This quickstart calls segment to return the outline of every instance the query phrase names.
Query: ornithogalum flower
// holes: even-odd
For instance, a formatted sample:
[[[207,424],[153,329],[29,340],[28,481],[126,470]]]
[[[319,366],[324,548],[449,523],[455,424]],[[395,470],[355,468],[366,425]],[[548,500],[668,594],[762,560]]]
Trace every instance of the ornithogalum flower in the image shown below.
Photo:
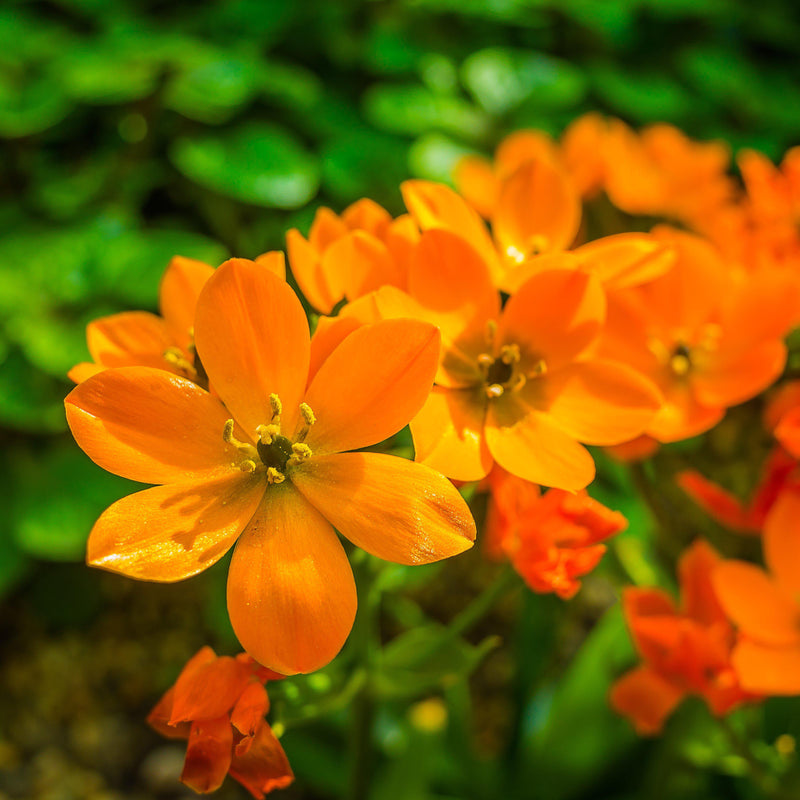
[[[652,384],[624,365],[595,358],[592,350],[602,328],[606,305],[603,290],[596,276],[580,270],[554,269],[536,273],[500,309],[501,297],[492,284],[487,263],[469,243],[449,230],[425,230],[409,270],[408,294],[386,287],[375,294],[377,309],[385,317],[415,317],[435,323],[442,332],[441,362],[433,392],[411,424],[417,459],[459,481],[483,479],[495,461],[514,475],[543,485],[572,490],[584,488],[594,477],[594,461],[581,443],[602,445],[619,443],[640,434],[660,406],[660,399]]]
[[[170,262],[162,278],[159,291],[160,316],[144,311],[132,311],[115,314],[92,321],[87,327],[87,344],[93,362],[82,362],[70,370],[69,377],[77,383],[107,368],[139,365],[165,369],[207,386],[207,377],[196,355],[193,339],[193,328],[196,303],[202,288],[214,272],[214,268],[203,262],[176,255]],[[279,252],[270,252],[257,257],[256,262],[283,278],[285,274],[284,255]]]
[[[631,587],[623,590],[623,610],[635,645],[644,663],[622,676],[612,687],[610,697],[612,707],[630,719],[639,734],[654,734],[660,731],[666,719],[686,696],[695,695],[702,697],[714,715],[723,715],[752,697],[740,684],[731,662],[731,651],[734,641],[733,628],[712,586],[712,571],[722,561],[715,551],[703,541],[697,541],[683,555],[679,564],[680,608],[667,593],[659,589]]]
[[[261,666],[244,653],[234,658],[225,656],[217,657],[213,650],[206,645],[188,661],[176,681],[148,716],[148,721],[155,730],[167,737],[189,740],[181,778],[182,782],[199,793],[209,793],[219,788],[228,773],[259,800],[272,790],[287,787],[295,779],[284,751],[265,718],[270,707],[265,684],[268,680],[282,677]]]
[[[339,216],[329,209],[322,206],[317,212],[306,240],[296,228],[287,232],[287,249],[293,275],[305,297],[314,308],[328,315],[342,299],[353,300],[383,285],[405,286],[409,250],[419,238],[419,232],[413,220],[406,214],[392,220],[388,212],[371,200],[364,198],[352,204]]]
[[[194,330],[195,345],[215,393],[168,372],[143,366],[104,370],[76,387],[66,400],[68,422],[79,445],[98,465],[130,479],[159,485],[114,503],[97,521],[88,542],[88,563],[140,579],[175,582],[211,566],[236,542],[228,577],[228,608],[234,630],[247,651],[261,663],[284,674],[313,671],[327,663],[339,651],[352,626],[356,605],[355,585],[348,560],[333,528],[378,557],[404,564],[426,563],[457,554],[471,546],[476,530],[466,505],[454,486],[434,470],[406,460],[372,452],[344,453],[375,444],[398,432],[421,407],[429,392],[438,363],[439,334],[433,325],[413,320],[390,320],[361,327],[346,338],[320,366],[309,384],[309,330],[302,306],[286,282],[251,261],[235,260],[222,265],[207,283],[198,300]]]
[[[491,492],[486,523],[486,546],[490,556],[507,558],[532,590],[541,593],[553,592],[563,599],[572,598],[581,586],[580,578],[593,570],[607,549],[602,542],[627,527],[627,520],[618,512],[612,511],[582,491],[573,493],[553,488],[543,494],[537,485],[523,480],[495,467],[487,480]]]
[[[662,391],[665,403],[645,432],[662,442],[676,441],[707,431],[723,418],[727,407],[741,403],[767,388],[781,374],[787,356],[783,338],[794,322],[797,305],[797,284],[789,275],[773,272],[747,276],[737,275],[709,242],[697,236],[664,227],[655,230],[654,235],[675,247],[676,263],[667,273],[645,285],[609,293],[608,314],[599,353],[627,364],[649,377]]]
[[[736,560],[725,561],[714,570],[714,585],[722,606],[738,628],[739,638],[733,654],[733,664],[739,674],[743,686],[753,691],[771,695],[800,695],[800,538],[797,533],[800,516],[800,491],[796,488],[783,492],[768,515],[763,532],[764,558],[769,572],[752,564]]]

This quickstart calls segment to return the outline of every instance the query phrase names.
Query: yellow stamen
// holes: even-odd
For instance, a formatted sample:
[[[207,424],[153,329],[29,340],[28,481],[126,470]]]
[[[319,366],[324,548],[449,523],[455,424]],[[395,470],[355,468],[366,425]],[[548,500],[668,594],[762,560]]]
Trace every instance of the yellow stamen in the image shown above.
[[[197,371],[193,365],[179,348],[175,347],[171,347],[163,352],[163,357],[168,364],[180,370],[193,379],[197,377]]]
[[[520,264],[524,262],[526,257],[524,252],[521,251],[513,245],[509,245],[506,250],[506,255],[513,261],[517,264]]]
[[[502,396],[504,393],[504,389],[502,385],[498,384],[492,384],[487,386],[485,390],[487,397],[492,398],[496,398]]]
[[[271,485],[275,484],[279,484],[285,481],[285,475],[277,469],[273,467],[268,467],[267,472],[267,482]]]
[[[240,470],[244,472],[252,473],[257,469],[257,465],[255,461],[251,459],[246,459],[238,465]]]
[[[272,393],[269,398],[272,411],[272,415],[271,422],[275,423],[279,422],[282,411],[282,404],[278,395],[274,393]]]
[[[511,344],[509,345],[505,345],[501,348],[500,355],[501,360],[504,364],[511,365],[519,362],[521,358],[519,346],[515,344]]]
[[[316,422],[316,417],[313,411],[309,405],[305,403],[301,403],[299,408],[304,421],[304,424],[297,434],[296,439],[297,443],[302,443],[308,434],[311,426],[313,426]]]
[[[308,459],[312,454],[311,448],[307,445],[298,441],[292,445],[292,454],[288,461],[288,465],[297,465]]]
[[[546,362],[542,359],[539,359],[533,366],[530,373],[529,372],[529,377],[540,377],[548,373]]]
[[[281,432],[281,428],[279,424],[271,423],[270,424],[257,426],[256,431],[259,436],[259,440],[266,445],[272,444],[274,440]]]
[[[670,362],[670,367],[674,374],[678,376],[684,376],[689,372],[691,365],[689,358],[683,354],[676,354],[671,357]]]
[[[497,322],[494,320],[488,320],[485,327],[484,337],[487,344],[491,346],[493,343],[496,335],[497,329]]]

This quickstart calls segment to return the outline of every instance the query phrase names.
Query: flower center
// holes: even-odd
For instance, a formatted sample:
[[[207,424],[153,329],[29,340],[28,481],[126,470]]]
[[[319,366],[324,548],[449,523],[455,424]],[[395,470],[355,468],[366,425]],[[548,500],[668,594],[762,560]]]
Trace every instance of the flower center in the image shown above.
[[[255,446],[239,440],[233,436],[234,422],[231,418],[226,423],[223,433],[223,440],[227,443],[234,445],[245,457],[238,465],[241,470],[246,472],[265,471],[268,484],[280,484],[287,478],[287,469],[308,459],[312,454],[312,449],[303,442],[316,418],[310,407],[304,403],[299,406],[304,423],[293,441],[281,433],[281,422],[282,404],[277,394],[271,394],[270,399],[272,414],[269,424],[259,425],[257,429],[258,439]]]
[[[679,377],[685,376],[690,370],[692,366],[691,356],[691,352],[688,346],[682,342],[679,342],[670,355],[669,364],[673,374]]]
[[[546,366],[544,361],[540,359],[529,372],[524,372],[521,368],[521,356],[519,346],[515,344],[506,344],[501,347],[499,356],[495,357],[487,353],[478,356],[478,364],[483,378],[485,394],[489,398],[497,398],[508,392],[515,392],[522,388],[529,379],[541,376],[546,372]]]

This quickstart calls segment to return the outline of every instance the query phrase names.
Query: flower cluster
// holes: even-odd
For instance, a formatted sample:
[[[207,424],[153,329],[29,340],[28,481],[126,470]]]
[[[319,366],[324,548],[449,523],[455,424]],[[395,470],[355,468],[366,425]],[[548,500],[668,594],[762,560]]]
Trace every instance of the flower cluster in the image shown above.
[[[338,654],[354,622],[357,591],[346,551],[335,532],[378,558],[414,566],[454,556],[471,547],[477,527],[456,485],[478,481],[490,494],[486,552],[509,561],[531,589],[570,599],[627,521],[586,494],[596,472],[593,445],[625,460],[647,458],[664,446],[710,431],[735,406],[758,396],[779,380],[787,363],[786,337],[800,319],[800,152],[795,148],[778,168],[753,151],[739,154],[741,185],[729,173],[731,154],[723,143],[696,143],[668,124],[636,131],[592,113],[575,121],[558,141],[536,131],[517,131],[501,143],[493,160],[469,156],[455,167],[455,186],[414,179],[399,187],[407,211],[397,217],[365,198],[340,213],[320,207],[306,236],[291,229],[286,241],[290,272],[315,314],[313,337],[304,308],[287,281],[283,253],[231,259],[217,268],[176,256],[160,285],[160,315],[130,311],[92,322],[87,335],[91,359],[69,373],[77,385],[66,400],[68,422],[80,447],[105,470],[155,486],[118,501],[99,518],[88,540],[89,564],[154,582],[182,580],[214,564],[233,547],[226,602],[235,633],[254,662],[197,655],[151,718],[159,728],[192,723],[185,781],[205,792],[229,771],[257,796],[284,781],[288,768],[254,776],[253,758],[283,765],[266,730],[257,663],[286,675],[319,670]],[[626,587],[621,604],[643,664],[618,680],[611,701],[642,733],[656,733],[684,695],[700,695],[716,715],[771,693],[800,693],[800,551],[796,520],[800,518],[800,387],[789,382],[775,395],[765,416],[776,448],[748,505],[693,468],[677,481],[700,505],[733,530],[764,535],[767,570],[724,557],[699,540],[679,559],[681,601],[656,588]],[[200,669],[226,675],[225,704],[180,701]],[[374,450],[409,425],[415,461]]]

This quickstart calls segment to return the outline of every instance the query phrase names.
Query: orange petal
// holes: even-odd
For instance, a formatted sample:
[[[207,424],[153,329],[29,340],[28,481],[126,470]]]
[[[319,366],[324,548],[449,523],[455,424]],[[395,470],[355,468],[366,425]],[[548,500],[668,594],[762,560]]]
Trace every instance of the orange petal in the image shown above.
[[[104,370],[106,368],[93,363],[85,362],[81,362],[73,367],[68,371],[67,376],[71,381],[77,384],[80,383]]]
[[[334,286],[328,276],[323,272],[321,264],[321,253],[295,229],[290,229],[286,235],[287,251],[292,273],[303,295],[313,307],[323,314],[330,314],[334,307],[343,298],[343,292],[338,286]]]
[[[401,430],[422,406],[432,387],[439,356],[439,333],[434,326],[414,320],[385,320],[362,327],[347,336],[320,368],[308,390],[305,400],[318,417],[306,440],[314,452],[327,453],[355,449],[378,443]]]
[[[767,565],[783,591],[790,597],[800,600],[800,492],[790,489],[782,492],[768,514],[764,528],[764,555]],[[797,608],[798,624],[800,624],[800,607]]]
[[[721,406],[725,407],[743,402],[758,394],[769,386],[780,376],[786,363],[787,351],[785,345],[779,341],[767,341],[752,347],[737,357],[729,360],[713,359],[705,368],[697,370],[692,377],[695,393],[699,402],[707,406]]]
[[[544,404],[556,424],[572,437],[581,442],[596,445],[610,445],[629,440],[643,432],[661,405],[660,395],[652,383],[625,365],[600,359],[589,362],[569,365],[541,378],[540,385],[546,397]]]
[[[282,424],[286,430],[294,430],[308,374],[310,340],[306,316],[301,304],[288,284],[253,262],[234,259],[220,266],[206,285],[198,302],[195,326],[196,347],[211,383],[235,419],[255,441],[257,426],[269,423],[272,416],[270,394],[277,393],[283,405]]]
[[[711,578],[721,605],[725,612],[744,633],[763,643],[777,646],[800,644],[800,607],[780,591],[777,585],[762,569],[742,561],[730,560],[718,565]]]
[[[209,567],[225,554],[252,517],[264,492],[263,476],[251,476],[238,472],[203,482],[175,484],[147,489],[124,498],[109,507],[101,516],[91,532],[87,547],[87,562],[91,565],[143,580],[170,582],[184,579]]]
[[[186,350],[192,343],[191,332],[193,328],[197,300],[202,289],[215,270],[210,265],[200,261],[176,255],[170,262],[162,278],[159,291],[159,307],[174,344]]]
[[[65,399],[67,421],[78,444],[90,458],[106,470],[133,480],[149,483],[166,483],[197,478],[224,470],[230,471],[233,449],[221,440],[225,424],[230,415],[217,399],[192,382],[163,371],[145,367],[124,367],[104,371],[80,384]]]
[[[581,213],[580,199],[565,174],[551,162],[540,158],[525,161],[501,183],[499,198],[492,217],[492,230],[500,252],[506,255],[514,262],[520,262],[539,253],[566,249],[573,241],[580,225]]]
[[[212,792],[220,787],[230,767],[233,745],[233,733],[228,717],[224,715],[216,719],[193,723],[190,732],[185,762],[180,780],[199,794]]]
[[[286,280],[286,266],[284,253],[281,251],[269,251],[256,257],[254,262],[262,266],[282,280]]]
[[[464,321],[459,312],[444,313],[437,309],[431,309],[422,305],[406,293],[394,287],[386,286],[374,293],[375,306],[383,319],[415,319],[427,322],[438,327],[442,336],[441,345],[440,365],[436,375],[436,383],[443,386],[454,387],[472,386],[483,381],[477,359],[479,355],[488,349],[483,325],[472,329],[465,328]]]
[[[593,459],[586,449],[558,427],[547,415],[530,408],[517,400],[505,396],[495,401],[490,402],[485,433],[487,445],[493,457],[504,469],[521,478],[543,485],[572,491],[584,488],[594,479],[595,471]]]
[[[214,719],[230,712],[237,703],[250,680],[251,670],[246,665],[229,655],[215,658],[191,671],[184,670],[176,681],[174,699],[169,724],[173,725],[186,721]]]
[[[455,480],[466,481],[481,480],[491,469],[493,460],[484,440],[483,431],[487,400],[481,387],[473,389],[450,389],[434,387],[420,412],[412,419],[410,426],[414,443],[416,460]]]
[[[255,797],[259,798],[276,789],[284,788],[293,782],[294,776],[285,753],[269,725],[264,723],[257,729],[252,738],[243,739],[235,748],[229,774],[240,783]]]
[[[746,690],[768,695],[800,695],[800,647],[796,646],[783,648],[766,646],[757,642],[745,639],[739,642],[732,654],[732,663],[742,686]]]
[[[542,358],[551,371],[559,368],[573,360],[588,349],[600,333],[605,314],[605,300],[603,290],[597,278],[583,272],[570,270],[551,270],[534,275],[509,299],[498,324],[496,349],[500,344],[516,344],[521,348],[523,359],[521,363],[524,370],[529,362],[531,368]]]
[[[229,615],[237,637],[247,652],[260,663],[285,675],[311,672],[326,665],[341,649],[352,627],[356,609],[355,583],[345,552],[330,524],[288,483],[270,487],[264,494],[262,505],[237,543],[229,569],[227,598]]]
[[[93,360],[104,367],[139,366],[148,366],[161,369],[172,370],[164,357],[165,350],[178,344],[164,320],[149,312],[133,311],[111,315],[92,321],[87,327],[87,344]]]
[[[346,234],[328,247],[322,257],[322,271],[329,276],[336,276],[336,282],[342,285],[345,296],[351,300],[360,297],[385,285],[398,285],[404,283],[403,276],[398,265],[393,261],[385,244],[374,236],[362,230],[356,230]]]
[[[487,219],[492,215],[497,199],[499,184],[489,161],[481,156],[468,155],[462,158],[456,163],[453,175],[453,179],[458,191],[466,200],[483,218]]]
[[[361,230],[381,238],[392,222],[391,215],[381,206],[369,198],[361,198],[347,207],[341,216],[342,222],[351,230]]]
[[[334,317],[321,316],[318,321],[317,326],[311,339],[310,350],[310,360],[308,381],[309,385],[325,361],[347,336],[363,324],[357,317],[344,316]]]
[[[664,443],[678,441],[700,434],[714,427],[725,415],[725,407],[707,406],[699,402],[690,384],[675,381],[670,385],[660,385],[664,398],[664,402],[647,429],[647,433],[659,441]]]
[[[445,185],[421,180],[410,180],[401,184],[401,191],[406,206],[417,224],[422,231],[434,228],[439,228],[451,231],[464,238],[478,253],[489,266],[493,274],[499,273],[499,263],[493,243],[483,222],[475,211],[454,191]]]
[[[679,578],[683,611],[690,618],[708,626],[728,620],[720,604],[713,586],[712,579],[713,571],[722,560],[714,549],[705,541],[698,539],[684,552],[679,562]]]
[[[575,250],[575,254],[581,261],[585,269],[591,269],[609,289],[627,288],[648,282],[664,274],[673,266],[675,259],[675,252],[670,246],[647,234],[639,233],[622,233],[600,238],[583,245]]]
[[[269,708],[269,701],[265,687],[257,681],[253,681],[244,689],[231,713],[230,722],[241,733],[246,736],[252,736],[261,724]]]
[[[760,533],[760,525],[754,528],[753,513],[736,497],[694,470],[683,470],[676,475],[676,483],[708,514],[723,525],[739,533]]]
[[[468,329],[476,327],[482,332],[487,320],[496,318],[500,310],[500,297],[492,282],[488,264],[464,238],[450,231],[434,229],[424,232],[416,249],[408,278],[408,294],[425,308],[437,314],[444,338],[457,339]]]
[[[300,492],[345,536],[356,545],[376,556],[400,564],[429,563],[461,553],[471,547],[475,537],[475,523],[464,500],[452,484],[440,474],[426,466],[389,455],[374,453],[346,453],[312,458],[290,474]]]
[[[639,735],[654,735],[660,732],[666,720],[685,696],[685,692],[668,681],[648,666],[640,666],[621,677],[611,688],[609,699],[612,708],[630,720]]]

